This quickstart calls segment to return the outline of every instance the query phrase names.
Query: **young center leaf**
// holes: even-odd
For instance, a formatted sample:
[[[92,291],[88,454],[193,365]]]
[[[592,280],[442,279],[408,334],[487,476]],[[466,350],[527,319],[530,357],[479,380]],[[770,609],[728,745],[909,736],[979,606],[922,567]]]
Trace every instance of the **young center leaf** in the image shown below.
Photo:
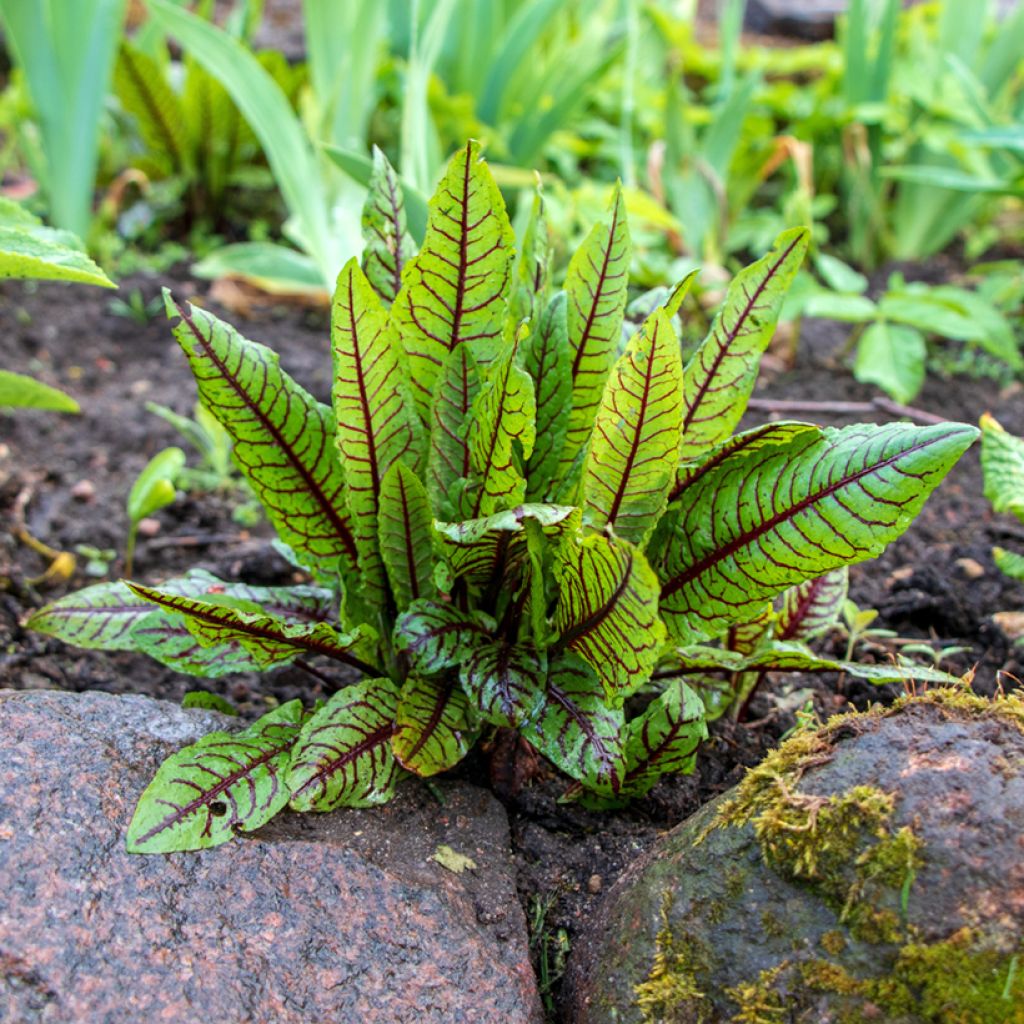
[[[434,394],[434,386],[446,356],[462,342],[469,345],[478,364],[486,366],[498,355],[505,334],[507,299],[511,284],[514,237],[502,196],[486,164],[480,158],[479,146],[471,141],[453,156],[435,196],[430,200],[427,230],[422,249],[408,265],[391,314],[408,353],[413,395],[421,416],[427,419]]]
[[[403,611],[414,599],[434,597],[432,527],[433,521],[427,492],[415,473],[402,463],[395,462],[382,480],[379,506],[379,540],[380,550],[397,608]]]
[[[548,291],[550,286],[552,246],[539,179],[532,201],[530,213],[514,268],[514,281],[510,299],[510,309],[515,324],[537,318],[548,301]]]
[[[290,795],[284,779],[292,748],[298,737],[303,714],[301,702],[296,699],[273,710],[241,733],[214,732],[166,759],[141,797],[127,832],[127,850],[132,853],[162,853],[210,848],[228,841],[239,832],[249,832],[261,826],[287,805]]]
[[[468,344],[459,344],[444,360],[435,388],[429,422],[430,430],[427,475],[427,487],[432,507],[439,519],[456,520],[467,514],[465,495],[471,470],[470,443],[471,413],[482,386],[480,371]]]
[[[659,571],[662,579],[660,610],[673,638],[684,644],[719,635],[731,624],[753,618],[767,602],[792,585],[877,555],[906,528],[931,491],[976,437],[974,428],[953,424],[922,428],[893,424],[884,426],[859,426],[800,434],[787,444],[726,458],[683,492],[679,517]]]
[[[339,691],[305,723],[293,749],[286,783],[291,793],[290,806],[297,811],[328,811],[340,807],[363,807],[384,803],[392,797],[401,769],[394,757],[391,744],[399,693],[397,685],[387,678],[374,678]]]
[[[381,483],[389,468],[400,460],[414,461],[414,431],[397,344],[387,326],[387,317],[379,299],[353,257],[340,272],[332,306],[332,335],[334,359],[333,404],[337,425],[336,440],[346,483],[347,505],[352,518],[365,603],[383,611],[387,602],[387,582],[379,548],[378,519]]]
[[[225,428],[233,440],[233,457],[250,484],[282,541],[293,549],[304,563],[330,577],[336,572],[339,559],[355,564],[356,550],[352,524],[344,503],[344,477],[335,447],[335,422],[331,411],[311,397],[280,369],[278,356],[265,346],[246,340],[231,327],[202,309],[180,307],[165,292],[168,314],[181,316],[173,332],[188,358],[204,405]]]
[[[675,482],[682,427],[682,366],[677,338],[666,314],[657,309],[636,334],[616,364],[606,384],[583,470],[582,494],[585,522],[597,531],[610,527],[615,535],[642,546],[664,510],[670,489]]]
[[[373,146],[373,168],[362,213],[362,232],[365,245],[362,260],[362,269],[371,285],[384,302],[391,304],[400,290],[403,270],[415,254],[415,245],[408,231],[403,193],[397,174],[381,150]]]
[[[761,356],[770,342],[786,293],[806,253],[809,237],[807,229],[799,228],[781,234],[770,253],[738,274],[729,286],[723,306],[715,318],[708,336],[684,369],[683,399],[684,405],[682,459],[693,459],[728,437],[742,416],[757,376]]]
[[[624,198],[618,185],[614,193],[609,219],[595,226],[569,262],[565,285],[568,300],[567,315],[567,332],[572,355],[571,370],[572,403],[567,433],[560,460],[561,473],[566,473],[587,441],[601,400],[605,382],[617,355],[628,294],[628,275],[631,250]]]
[[[658,615],[658,579],[639,550],[627,542],[594,534],[573,547],[564,556],[554,617],[554,627],[558,637],[554,647],[555,652],[566,650],[576,653],[593,668],[605,689],[606,699],[616,705],[647,680],[657,660],[666,635],[664,626]]]
[[[476,738],[477,729],[474,715],[468,699],[455,678],[427,679],[411,675],[402,687],[397,710],[392,746],[395,756],[404,767],[422,777],[428,777],[453,767],[467,754]]]

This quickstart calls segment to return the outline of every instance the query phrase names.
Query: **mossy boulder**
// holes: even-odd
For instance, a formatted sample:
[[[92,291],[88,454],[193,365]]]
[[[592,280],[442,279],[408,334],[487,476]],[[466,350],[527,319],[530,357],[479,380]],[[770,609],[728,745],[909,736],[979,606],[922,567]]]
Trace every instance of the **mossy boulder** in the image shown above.
[[[612,888],[597,917],[576,941],[566,986],[569,1018],[582,1024],[825,1024],[877,1021],[896,1024],[1024,1024],[1024,700],[1014,697],[987,700],[959,690],[941,690],[902,700],[890,708],[838,717],[818,730],[799,732],[749,773],[741,784],[669,833]]]

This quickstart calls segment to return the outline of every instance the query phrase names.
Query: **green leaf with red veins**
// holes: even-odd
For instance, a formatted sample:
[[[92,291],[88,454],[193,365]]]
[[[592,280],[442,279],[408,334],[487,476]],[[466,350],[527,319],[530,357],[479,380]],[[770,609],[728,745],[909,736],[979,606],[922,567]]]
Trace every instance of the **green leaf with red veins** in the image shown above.
[[[415,244],[408,232],[403,193],[397,174],[381,150],[373,146],[373,168],[362,213],[362,232],[365,245],[362,258],[362,269],[373,288],[384,302],[391,304],[400,290],[403,269],[415,255]]]
[[[699,744],[708,737],[703,700],[681,680],[671,680],[658,697],[651,702],[641,716],[628,722],[625,744],[626,767],[620,792],[621,796],[638,797],[646,794],[664,774],[689,774],[693,769]]]
[[[845,566],[815,579],[805,581],[785,591],[777,601],[777,616],[774,629],[775,640],[786,641],[793,640],[804,641],[820,635],[836,624],[848,594],[848,570]]]
[[[524,320],[534,321],[541,313],[547,303],[551,272],[551,240],[538,178],[528,219],[515,266],[510,308],[515,325]]]
[[[376,671],[358,656],[365,644],[365,634],[357,632],[350,636],[338,633],[328,622],[291,622],[260,611],[250,611],[248,601],[243,610],[230,604],[198,600],[129,582],[132,592],[168,612],[182,615],[185,626],[201,646],[226,648],[244,655],[242,663],[246,666],[251,662],[261,669],[286,665],[303,656],[323,656],[369,673]]]
[[[676,475],[681,440],[682,414],[682,366],[678,340],[664,311],[656,310],[634,336],[615,366],[605,388],[583,470],[582,489],[585,522],[596,531],[610,527],[616,536],[642,546],[664,510]]]
[[[165,291],[168,315],[182,317],[173,332],[187,357],[198,385],[200,400],[233,438],[232,456],[250,484],[282,541],[293,549],[303,563],[326,574],[335,574],[339,558],[355,565],[356,551],[352,523],[345,505],[345,481],[335,446],[335,421],[331,411],[311,397],[280,369],[278,355],[264,346],[244,339],[235,329],[201,309],[179,307]]]
[[[481,378],[476,362],[468,345],[462,344],[446,357],[437,383],[430,416],[430,435],[428,455],[427,485],[432,507],[438,518],[449,520],[458,519],[469,512],[464,498],[471,470],[470,445],[471,410],[481,390]]]
[[[749,654],[756,650],[769,636],[775,620],[775,616],[772,608],[766,607],[761,613],[750,620],[732,625],[724,636],[723,644],[728,650],[744,654]]]
[[[435,532],[441,552],[454,578],[463,578],[472,586],[486,586],[500,570],[515,544],[523,539],[525,521],[531,520],[540,524],[546,536],[557,542],[579,531],[580,511],[572,506],[528,503],[482,518],[449,523],[435,522]]]
[[[684,369],[683,460],[698,457],[728,437],[741,419],[758,373],[761,356],[770,342],[787,290],[806,253],[809,237],[808,229],[798,228],[781,234],[770,253],[738,274],[729,285],[723,307],[715,318],[707,338]]]
[[[400,652],[404,652],[415,671],[423,675],[433,674],[458,665],[470,656],[474,648],[489,641],[492,624],[482,613],[466,614],[451,604],[423,599],[412,602],[407,611],[397,617],[394,632],[394,646]]]
[[[392,746],[396,758],[407,769],[422,777],[428,777],[453,767],[467,754],[476,738],[477,732],[474,714],[467,697],[454,678],[428,679],[412,676],[403,685],[399,700]]]
[[[434,557],[432,539],[432,516],[426,490],[414,472],[401,463],[395,463],[383,478],[380,495],[379,520],[379,540],[381,556],[385,565],[397,609],[404,610],[414,599],[434,597],[436,588],[433,579]]]
[[[425,420],[429,415],[437,380],[447,355],[463,342],[469,345],[477,362],[484,368],[499,355],[505,336],[515,240],[501,194],[486,164],[480,160],[479,146],[471,141],[454,155],[430,204],[426,234],[420,253],[407,265],[400,291],[392,307],[392,319],[408,355],[412,391],[419,413]]]
[[[298,738],[303,714],[301,702],[296,699],[275,709],[240,733],[214,732],[167,758],[141,796],[128,829],[126,844],[129,853],[163,853],[211,848],[226,842],[240,832],[250,832],[263,825],[287,805],[290,795],[285,779],[292,749]]]
[[[567,651],[551,661],[543,703],[532,724],[522,727],[525,738],[560,769],[595,792],[612,796],[618,792],[625,767],[623,749],[624,717],[621,709],[610,708],[604,697],[604,687],[597,675],[582,659]]]
[[[402,770],[394,757],[391,744],[399,693],[397,685],[388,678],[375,678],[339,691],[306,722],[293,749],[286,783],[291,793],[290,806],[295,811],[328,811],[341,807],[363,807],[386,803],[392,796]]]
[[[397,346],[389,330],[383,306],[353,257],[340,272],[332,306],[332,336],[334,360],[333,402],[337,428],[336,442],[345,475],[348,506],[353,522],[359,565],[365,589],[363,602],[381,612],[387,605],[387,581],[379,550],[378,521],[381,480],[397,461],[414,459],[414,430]]]
[[[523,366],[533,381],[536,411],[536,433],[534,449],[527,463],[527,496],[529,500],[544,501],[558,472],[560,457],[568,428],[572,399],[571,367],[572,358],[567,329],[567,299],[564,292],[559,292],[540,316],[539,323],[531,323],[531,332],[523,347]]]
[[[617,356],[628,295],[628,275],[631,251],[625,204],[621,188],[617,185],[613,198],[609,218],[595,226],[570,261],[565,283],[568,298],[567,327],[571,352],[572,406],[567,434],[560,460],[560,476],[565,473],[589,438],[607,377]]]
[[[928,495],[975,438],[977,430],[958,424],[921,428],[892,424],[884,426],[859,426],[799,435],[788,444],[724,460],[684,491],[679,526],[669,544],[662,571],[661,614],[675,640],[685,645],[722,634],[733,623],[749,620],[780,592],[809,578],[876,556],[909,525]]]
[[[997,513],[1012,513],[1024,523],[1024,440],[1009,433],[991,416],[986,414],[981,419],[982,430],[981,461],[984,477],[984,495],[992,504]]]
[[[488,723],[499,726],[519,728],[534,718],[545,699],[545,688],[547,676],[547,656],[531,644],[513,644],[497,643],[478,648],[462,666],[460,676],[463,687]]]
[[[469,436],[471,473],[467,501],[474,519],[521,503],[525,496],[524,466],[533,451],[536,410],[533,382],[527,373],[516,364],[516,345],[510,345],[488,373],[481,391],[472,408]]]
[[[665,628],[658,615],[658,580],[641,553],[628,542],[595,535],[569,547],[563,556],[558,597],[553,624],[557,636],[555,650],[571,650],[588,662],[598,675],[609,701],[618,705],[649,678],[665,640]]]

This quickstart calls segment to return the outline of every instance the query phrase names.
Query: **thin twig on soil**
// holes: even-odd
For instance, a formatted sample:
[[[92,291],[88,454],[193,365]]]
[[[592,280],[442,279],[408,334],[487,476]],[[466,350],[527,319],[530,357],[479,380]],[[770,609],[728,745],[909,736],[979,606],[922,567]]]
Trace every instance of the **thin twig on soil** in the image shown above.
[[[890,415],[904,417],[929,425],[940,424],[948,422],[946,418],[914,407],[904,405],[886,398],[879,397],[867,402],[825,402],[806,400],[751,399],[748,404],[748,409],[772,413],[786,414],[807,413],[824,416],[845,415],[862,415],[882,412]]]

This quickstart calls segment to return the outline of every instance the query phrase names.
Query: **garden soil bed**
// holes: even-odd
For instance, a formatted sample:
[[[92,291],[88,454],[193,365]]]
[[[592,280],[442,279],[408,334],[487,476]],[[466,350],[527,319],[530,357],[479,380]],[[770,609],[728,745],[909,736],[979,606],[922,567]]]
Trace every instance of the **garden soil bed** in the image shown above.
[[[0,419],[0,687],[131,692],[177,701],[198,682],[137,656],[76,651],[20,627],[28,611],[89,581],[79,566],[74,579],[51,586],[33,584],[47,563],[12,535],[22,508],[28,533],[55,548],[72,552],[80,545],[122,551],[126,527],[125,496],[147,459],[166,445],[183,443],[170,426],[143,409],[149,399],[189,413],[196,393],[190,375],[162,314],[145,324],[109,312],[110,291],[0,282],[0,365],[66,388],[82,401],[79,417],[27,412]],[[534,931],[538,965],[551,980],[558,974],[565,941],[619,872],[657,836],[732,784],[795,724],[794,712],[809,701],[822,716],[877,699],[891,699],[896,690],[824,677],[777,678],[752,704],[747,724],[717,723],[692,777],[662,781],[649,797],[628,810],[597,815],[557,801],[565,784],[522,753],[477,754],[461,771],[486,778],[489,765],[501,765],[493,784],[509,810],[521,898]],[[993,543],[1024,549],[1024,531],[1011,518],[994,516],[983,496],[977,449],[966,455],[903,538],[879,559],[851,571],[851,596],[860,606],[878,609],[876,625],[933,644],[938,640],[965,648],[942,664],[960,672],[976,667],[975,686],[982,694],[1017,685],[1024,659],[991,617],[999,611],[1024,611],[1024,589],[998,574],[989,555]],[[231,519],[239,498],[223,492],[185,495],[157,516],[159,529],[139,542],[134,576],[153,583],[196,565],[228,578],[258,583],[287,582],[293,572],[272,549],[267,525],[243,528]],[[814,322],[806,324],[793,368],[770,358],[756,397],[769,400],[870,401],[875,392],[854,382],[842,363],[843,330]],[[286,370],[323,400],[330,392],[326,314],[285,308],[248,321],[232,318],[245,334],[278,350]],[[972,423],[988,409],[1011,431],[1024,434],[1024,405],[1019,384],[1001,388],[990,380],[931,378],[915,405],[927,411]],[[325,683],[289,668],[265,677],[241,675],[200,683],[234,702],[246,716],[256,716],[276,701],[324,696]],[[148,301],[166,283],[182,298],[202,298],[206,290],[180,272],[162,280],[142,276],[122,282],[122,296],[137,287]],[[831,426],[854,422],[855,416],[805,416]],[[845,643],[836,636],[825,647],[840,654]],[[885,647],[867,651],[867,657],[885,658]],[[115,559],[108,568],[115,577],[123,568]],[[746,426],[768,417],[749,414]]]

